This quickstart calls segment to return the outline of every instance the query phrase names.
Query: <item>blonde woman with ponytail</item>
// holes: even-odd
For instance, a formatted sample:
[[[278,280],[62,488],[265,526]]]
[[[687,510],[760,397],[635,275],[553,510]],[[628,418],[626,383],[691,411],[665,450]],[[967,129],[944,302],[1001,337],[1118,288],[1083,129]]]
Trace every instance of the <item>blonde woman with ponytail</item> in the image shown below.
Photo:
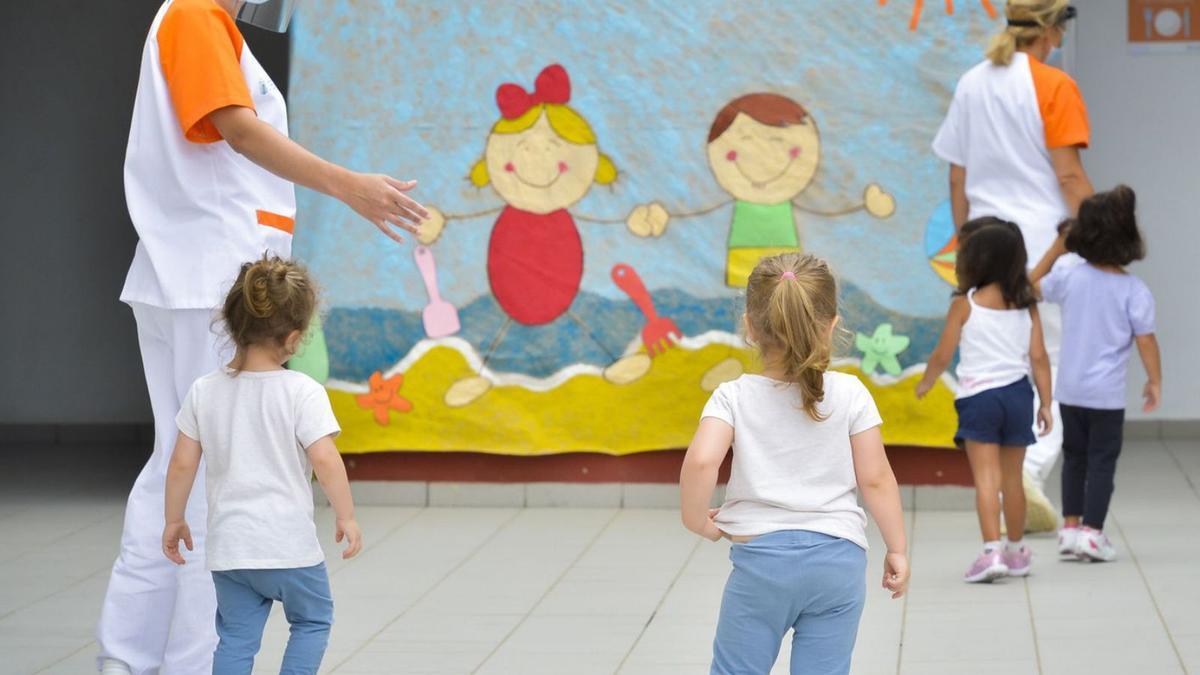
[[[1063,71],[1046,64],[1053,52],[1062,47],[1068,22],[1076,16],[1076,9],[1065,0],[1011,0],[1005,4],[1005,27],[990,40],[985,59],[960,78],[946,117],[933,142],[933,151],[949,164],[950,198],[956,229],[969,220],[991,217],[1018,224],[1021,231],[1030,267],[1044,256],[1056,239],[1058,224],[1076,214],[1080,203],[1094,191],[1082,164],[1079,152],[1091,142],[1086,104],[1074,80]],[[1061,453],[1062,435],[1058,405],[1053,404],[1054,430],[1029,447],[1025,457],[1024,480],[1028,507],[1027,532],[1053,531],[1057,525],[1056,510],[1041,489]],[[1043,304],[1039,307],[1047,349],[1053,369],[1057,367],[1062,323],[1057,307]]]
[[[273,602],[282,602],[291,631],[280,672],[317,673],[330,635],[333,607],[324,557],[313,521],[311,476],[315,473],[336,514],[335,540],[347,542],[342,558],[351,558],[361,550],[362,534],[357,524],[346,470],[333,440],[340,430],[324,388],[308,376],[282,367],[295,353],[313,315],[317,299],[313,283],[304,268],[274,256],[243,265],[220,310],[228,335],[237,350],[231,362],[193,382],[176,417],[178,433],[166,476],[161,555],[179,569],[197,568],[201,574],[211,574],[216,600],[215,625],[219,640],[213,655],[212,673],[250,673]],[[201,522],[194,541],[189,523],[204,517],[186,507],[204,457],[207,543]]]
[[[881,585],[896,598],[905,594],[909,577],[906,540],[898,486],[885,453],[880,430],[882,420],[867,388],[853,375],[829,371],[838,319],[836,282],[826,262],[814,256],[788,253],[762,259],[750,274],[746,294],[745,330],[749,341],[758,347],[764,367],[762,374],[747,374],[719,386],[706,406],[681,470],[681,515],[685,527],[711,540],[731,539],[733,569],[725,588],[716,635],[711,673],[768,673],[774,665],[784,634],[793,629],[791,673],[847,674],[865,598],[866,516],[856,501],[859,491],[887,546]],[[734,460],[723,507],[709,510],[719,468],[732,446]]]

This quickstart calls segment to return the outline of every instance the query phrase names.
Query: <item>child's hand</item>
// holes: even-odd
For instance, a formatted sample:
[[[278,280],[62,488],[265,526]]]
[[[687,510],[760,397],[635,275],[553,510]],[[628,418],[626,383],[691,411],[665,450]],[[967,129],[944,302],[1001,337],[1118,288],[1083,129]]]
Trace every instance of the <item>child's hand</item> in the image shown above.
[[[187,561],[182,557],[179,547],[179,540],[183,541],[187,550],[193,551],[193,544],[189,528],[185,520],[166,524],[162,537],[162,544],[164,555],[173,562],[179,565],[185,565]]]
[[[1042,404],[1039,408],[1037,416],[1038,427],[1040,436],[1047,436],[1052,430],[1054,424],[1052,410],[1050,404]]]
[[[918,399],[922,399],[932,390],[934,383],[923,378],[918,384],[916,388],[916,396]]]
[[[352,517],[351,519],[339,520],[336,523],[335,541],[339,543],[345,539],[348,545],[342,555],[343,559],[348,559],[353,557],[361,551],[362,545],[362,534],[358,524]]]
[[[1148,413],[1157,409],[1160,403],[1161,393],[1161,384],[1154,382],[1147,382],[1143,391],[1143,398],[1144,400],[1143,411]]]
[[[727,535],[715,524],[711,517],[706,522],[701,531],[700,534],[707,539],[714,542],[718,541]]]
[[[888,553],[885,558],[884,565],[884,572],[882,585],[884,589],[892,592],[892,598],[897,599],[906,593],[910,575],[907,557],[902,553]]]

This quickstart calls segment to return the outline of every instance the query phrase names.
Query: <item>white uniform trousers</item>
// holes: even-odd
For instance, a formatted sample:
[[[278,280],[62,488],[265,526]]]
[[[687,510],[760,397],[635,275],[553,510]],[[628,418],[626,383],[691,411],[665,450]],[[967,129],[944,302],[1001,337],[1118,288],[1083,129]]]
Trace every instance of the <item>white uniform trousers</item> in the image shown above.
[[[152,455],[138,477],[128,499],[119,556],[114,563],[97,630],[100,659],[111,658],[128,663],[134,675],[210,675],[217,638],[215,631],[215,594],[211,575],[205,568],[206,501],[202,463],[185,512],[196,550],[183,552],[188,564],[179,567],[163,556],[161,539],[164,522],[165,476],[178,431],[175,417],[193,381],[230,360],[232,344],[215,329],[213,310],[174,310],[136,304],[132,305],[154,421],[155,441]]]
[[[1062,429],[1062,420],[1058,403],[1054,400],[1052,407],[1054,422],[1052,432],[1045,436],[1036,436],[1036,443],[1028,448],[1024,461],[1024,468],[1040,490],[1043,487],[1061,454],[1063,434]],[[1061,311],[1059,306],[1051,303],[1043,302],[1038,305],[1039,315],[1042,325],[1045,344],[1051,364],[1052,387],[1056,385],[1061,342]],[[1036,411],[1040,405],[1035,389],[1035,436],[1037,432]]]

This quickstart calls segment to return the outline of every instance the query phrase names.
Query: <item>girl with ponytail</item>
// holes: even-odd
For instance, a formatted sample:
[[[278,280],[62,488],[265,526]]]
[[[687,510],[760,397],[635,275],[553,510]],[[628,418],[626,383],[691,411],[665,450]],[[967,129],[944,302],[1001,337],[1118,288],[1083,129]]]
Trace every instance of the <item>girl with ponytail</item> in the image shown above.
[[[1077,13],[1067,0],[1008,0],[1005,9],[1005,26],[991,41],[984,60],[960,77],[944,121],[933,142],[933,151],[949,164],[949,192],[955,226],[960,228],[969,220],[993,217],[1019,226],[1028,268],[1041,259],[1056,240],[1058,224],[1076,215],[1080,203],[1094,191],[1081,161],[1081,151],[1089,146],[1090,134],[1087,108],[1078,86],[1066,72],[1047,64],[1052,53],[1063,46],[1067,26]],[[1025,454],[1023,482],[1028,508],[1026,526],[1032,532],[1053,531],[1057,524],[1056,510],[1044,494],[1043,485],[1061,453],[1062,437],[1058,405],[1050,404],[1056,422],[1048,435],[1038,437]],[[1058,367],[1062,315],[1056,306],[1043,304],[1039,309],[1051,366]],[[1031,413],[1043,407],[1040,399],[1031,406]]]
[[[847,673],[865,597],[866,516],[857,503],[858,492],[877,523],[887,548],[881,585],[896,599],[905,593],[909,575],[899,489],[883,448],[880,415],[866,387],[853,375],[829,371],[838,319],[837,286],[829,266],[816,256],[788,253],[762,259],[750,274],[746,294],[745,328],[748,340],[758,348],[764,368],[762,374],[747,374],[719,386],[706,406],[681,471],[681,514],[685,527],[715,542],[724,536],[732,541],[733,571],[726,584],[714,646],[712,673],[770,672],[785,632],[793,629],[792,672],[807,672],[813,665],[828,673]],[[733,464],[723,507],[709,510],[718,472],[732,445]]]

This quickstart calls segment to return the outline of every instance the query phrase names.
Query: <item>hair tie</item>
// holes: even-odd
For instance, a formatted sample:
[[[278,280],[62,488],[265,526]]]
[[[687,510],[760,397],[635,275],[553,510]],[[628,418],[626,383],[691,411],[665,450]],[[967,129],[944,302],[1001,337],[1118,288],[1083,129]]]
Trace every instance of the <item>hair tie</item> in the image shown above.
[[[787,279],[796,280],[795,272],[789,270],[782,273],[780,278],[785,280]]]

